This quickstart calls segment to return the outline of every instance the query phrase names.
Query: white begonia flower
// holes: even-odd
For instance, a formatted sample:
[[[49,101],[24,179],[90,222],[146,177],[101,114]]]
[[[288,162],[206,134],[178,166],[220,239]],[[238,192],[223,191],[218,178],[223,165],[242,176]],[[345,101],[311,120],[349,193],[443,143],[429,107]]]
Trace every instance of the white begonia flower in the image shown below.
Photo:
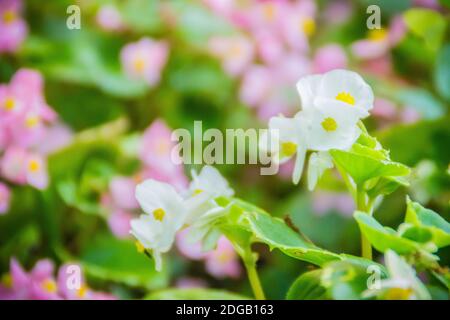
[[[136,188],[136,198],[145,213],[138,218],[131,221],[131,233],[137,240],[138,249],[142,250],[146,249],[150,250],[155,261],[155,266],[156,270],[160,271],[162,266],[161,254],[170,250],[175,239],[175,234],[185,223],[189,207],[185,203],[182,198],[171,185],[161,182],[155,180],[149,179],[140,184]]]
[[[314,108],[320,105],[329,105],[332,101],[335,107],[352,107],[346,109],[350,112],[354,112],[361,118],[367,117],[370,114],[367,112],[373,108],[374,97],[373,92],[369,85],[363,80],[361,76],[354,72],[346,70],[336,69],[321,75],[314,75],[305,77],[299,80],[297,84],[297,89],[300,95],[302,111]]]
[[[311,192],[314,189],[318,181],[323,174],[326,169],[331,169],[333,166],[333,162],[329,152],[320,151],[319,152],[315,152],[310,155],[308,167],[308,188]]]
[[[193,179],[189,187],[189,196],[186,201],[190,207],[186,223],[191,226],[188,236],[189,241],[194,243],[202,241],[204,250],[212,249],[215,245],[220,235],[215,227],[215,223],[217,219],[225,215],[228,211],[229,207],[223,207],[217,204],[215,199],[219,197],[229,197],[233,196],[234,192],[230,187],[226,179],[222,176],[218,170],[210,166],[204,166],[198,175],[195,171],[191,171]]]
[[[424,284],[417,278],[415,271],[404,259],[399,256],[392,250],[388,250],[385,254],[385,263],[389,273],[389,279],[380,280],[378,289],[371,289],[367,290],[363,293],[363,297],[380,296],[389,300],[427,300],[432,299]]]

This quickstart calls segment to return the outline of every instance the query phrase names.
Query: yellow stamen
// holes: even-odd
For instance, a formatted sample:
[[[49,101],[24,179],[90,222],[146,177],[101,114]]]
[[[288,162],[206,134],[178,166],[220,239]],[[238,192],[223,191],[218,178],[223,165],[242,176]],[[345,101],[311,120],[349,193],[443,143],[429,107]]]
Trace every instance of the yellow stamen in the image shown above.
[[[242,52],[242,50],[241,46],[237,44],[232,44],[229,50],[229,57],[237,57],[241,56]]]
[[[45,280],[42,284],[43,289],[50,293],[55,293],[57,290],[57,286],[55,281],[48,279],[49,280]]]
[[[162,221],[165,215],[165,211],[161,208],[159,208],[155,210],[154,209],[153,214],[154,218],[159,221]]]
[[[8,98],[6,98],[4,102],[4,109],[8,111],[10,111],[14,109],[16,105],[16,103],[14,99],[10,97]]]
[[[194,190],[193,194],[196,195],[197,195],[203,192],[203,190],[201,189],[198,189]]]
[[[170,144],[165,140],[159,140],[156,147],[156,151],[158,155],[165,155],[169,152],[170,148]]]
[[[136,72],[140,73],[144,70],[145,66],[145,62],[144,59],[140,58],[136,58],[133,65]]]
[[[350,93],[346,92],[340,92],[335,98],[335,99],[351,105],[353,105],[355,104],[355,100],[353,96]]]
[[[13,287],[12,286],[12,278],[10,274],[4,274],[2,277],[0,282],[6,287],[9,288]]]
[[[331,132],[336,130],[337,128],[337,124],[335,120],[333,118],[329,117],[323,120],[321,124],[324,130],[328,132]]]
[[[381,28],[382,29],[373,29],[368,31],[367,38],[372,41],[380,41],[384,40],[387,36],[387,32],[385,29]]]
[[[28,165],[29,171],[34,172],[35,172],[39,171],[40,167],[40,165],[38,161],[33,159],[29,161]]]
[[[25,123],[26,127],[31,128],[35,127],[39,122],[39,120],[40,120],[38,116],[30,116],[26,118]]]
[[[140,253],[144,253],[145,249],[145,247],[140,243],[142,242],[136,241],[135,243],[137,251]]]
[[[303,32],[309,37],[311,36],[315,33],[316,27],[315,21],[311,18],[306,18],[302,23],[301,27],[302,27]]]
[[[268,21],[273,21],[274,17],[275,19],[276,10],[275,6],[271,3],[267,3],[266,5],[265,3],[263,10],[263,14],[264,18]]]
[[[11,24],[13,22],[17,19],[17,17],[16,13],[12,10],[8,10],[4,12],[3,15],[2,19],[5,24]]]
[[[289,157],[295,154],[297,149],[297,144],[292,142],[283,142],[281,145],[281,153],[285,156]]]
[[[86,295],[88,291],[88,287],[84,284],[77,290],[76,294],[78,298],[84,298]]]
[[[408,300],[410,297],[413,291],[411,288],[392,288],[388,290],[385,296],[385,299],[388,300]]]

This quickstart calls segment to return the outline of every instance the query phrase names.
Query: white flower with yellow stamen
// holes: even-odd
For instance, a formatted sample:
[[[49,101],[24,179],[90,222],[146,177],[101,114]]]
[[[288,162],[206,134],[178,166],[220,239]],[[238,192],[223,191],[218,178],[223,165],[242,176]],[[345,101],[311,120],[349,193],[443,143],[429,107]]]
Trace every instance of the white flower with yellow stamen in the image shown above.
[[[162,264],[161,254],[170,250],[175,239],[175,234],[185,223],[188,210],[182,198],[171,185],[151,179],[143,182],[136,187],[136,197],[140,205],[145,213],[138,218],[131,221],[131,229],[130,233],[139,241],[137,245],[140,250],[148,249],[151,253],[155,260],[155,267],[157,271],[161,270]]]
[[[332,105],[337,108],[341,108],[345,110],[349,113],[355,113],[361,118],[367,117],[370,114],[368,113],[373,107],[374,97],[373,92],[369,85],[357,73],[346,70],[336,69],[321,75],[314,75],[305,77],[299,80],[297,84],[297,89],[300,95],[302,109],[306,110],[326,105]]]
[[[425,286],[417,277],[414,269],[392,250],[388,250],[385,254],[385,261],[389,274],[389,279],[379,280],[378,288],[370,288],[363,293],[363,297],[367,297],[378,296],[388,300],[428,300],[432,298]]]
[[[220,206],[216,203],[215,199],[219,197],[229,197],[233,196],[234,192],[230,187],[226,179],[222,176],[218,170],[210,166],[204,166],[198,175],[195,171],[191,171],[193,179],[189,187],[186,203],[189,210],[186,222],[191,226],[188,238],[194,243],[202,241],[205,250],[212,249],[216,244],[220,234],[215,228],[215,224],[219,218],[223,216],[227,213],[229,208]]]

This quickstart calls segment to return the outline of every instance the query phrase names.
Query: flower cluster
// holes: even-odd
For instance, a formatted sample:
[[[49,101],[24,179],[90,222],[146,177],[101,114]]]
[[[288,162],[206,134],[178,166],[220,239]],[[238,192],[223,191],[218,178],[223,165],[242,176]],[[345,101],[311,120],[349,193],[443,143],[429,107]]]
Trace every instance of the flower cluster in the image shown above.
[[[296,98],[290,94],[289,86],[300,76],[315,72],[324,72],[332,69],[347,67],[347,57],[342,47],[336,44],[329,44],[317,50],[314,57],[310,59],[310,50],[309,39],[315,32],[316,6],[314,1],[306,0],[293,2],[283,1],[267,1],[249,2],[245,5],[234,1],[228,1],[206,0],[206,4],[214,11],[226,19],[238,29],[239,34],[228,36],[217,36],[210,39],[209,44],[209,51],[221,60],[224,69],[229,75],[241,78],[240,99],[247,105],[257,109],[258,116],[264,120],[280,113],[291,114],[295,110]]]
[[[368,116],[373,106],[374,95],[371,89],[358,74],[350,71],[336,69],[322,75],[312,75],[300,79],[297,84],[297,88],[300,95],[302,110],[292,118],[287,118],[282,116],[272,117],[269,122],[269,127],[274,134],[271,138],[270,149],[275,161],[284,162],[295,156],[295,165],[293,175],[293,182],[297,184],[301,177],[307,151],[312,151],[309,159],[308,180],[308,187],[312,190],[325,170],[334,166],[328,151],[332,149],[347,150],[354,144],[361,132],[358,123],[361,119]],[[262,147],[268,147],[267,140],[262,140]]]
[[[132,176],[117,176],[112,179],[109,184],[109,189],[106,193],[102,195],[102,204],[108,214],[108,223],[113,234],[120,238],[129,236],[130,221],[135,215],[139,206],[135,196],[136,185],[144,179],[153,179],[171,184],[179,190],[183,189],[187,184],[187,180],[181,165],[175,165],[171,160],[171,151],[175,144],[171,139],[171,131],[162,120],[155,120],[144,132],[137,151],[141,164],[141,168]]]
[[[22,0],[2,0],[0,3],[0,53],[5,52],[13,52],[17,51],[19,47],[22,43],[26,37],[28,32],[28,28],[25,20],[21,18],[22,4]]]
[[[46,103],[43,91],[43,79],[38,72],[27,69],[19,69],[8,84],[0,84],[0,171],[1,177],[13,183],[22,185],[27,184],[39,189],[46,188],[48,181],[45,155],[66,143],[70,135],[64,132],[64,128],[56,123],[57,117],[55,113]],[[8,194],[5,190],[6,185],[2,184],[2,190],[0,198],[0,204],[9,199]],[[4,203],[1,208],[6,208]]]
[[[155,260],[155,266],[157,270],[161,270],[162,264],[161,254],[169,251],[174,243],[176,235],[184,227],[189,226],[188,242],[193,243],[201,242],[203,250],[207,251],[215,247],[221,234],[217,227],[220,218],[228,212],[228,207],[222,207],[215,201],[220,197],[230,197],[234,193],[226,181],[217,170],[206,165],[199,174],[192,172],[193,179],[185,192],[179,193],[169,184],[152,179],[146,180],[136,187],[136,197],[145,214],[131,221],[131,232],[137,240],[138,250],[150,252]]]
[[[63,299],[70,300],[106,300],[117,299],[112,295],[101,292],[97,292],[88,287],[81,273],[80,278],[73,281],[70,277],[78,276],[78,274],[73,274],[69,268],[76,266],[77,270],[81,270],[80,266],[73,264],[66,264],[61,266],[58,271],[56,279],[54,275],[54,265],[52,261],[46,259],[38,261],[34,267],[29,273],[25,271],[16,259],[12,258],[10,262],[10,272],[0,285],[0,300],[59,300]]]

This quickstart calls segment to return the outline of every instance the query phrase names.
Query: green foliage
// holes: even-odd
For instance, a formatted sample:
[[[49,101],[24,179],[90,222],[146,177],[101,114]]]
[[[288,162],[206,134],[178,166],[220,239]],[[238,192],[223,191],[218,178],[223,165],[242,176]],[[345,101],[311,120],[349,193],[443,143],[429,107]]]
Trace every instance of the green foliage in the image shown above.
[[[440,46],[442,42],[444,36],[447,23],[443,16],[439,13],[435,11],[427,9],[421,9],[415,8],[407,11],[404,15],[405,20],[406,24],[411,31],[418,36],[424,39],[426,45],[432,49],[437,50]]]
[[[150,293],[143,299],[150,300],[248,300],[251,298],[237,294],[225,291],[226,290],[208,289],[195,288],[191,289],[169,289],[171,288]]]

